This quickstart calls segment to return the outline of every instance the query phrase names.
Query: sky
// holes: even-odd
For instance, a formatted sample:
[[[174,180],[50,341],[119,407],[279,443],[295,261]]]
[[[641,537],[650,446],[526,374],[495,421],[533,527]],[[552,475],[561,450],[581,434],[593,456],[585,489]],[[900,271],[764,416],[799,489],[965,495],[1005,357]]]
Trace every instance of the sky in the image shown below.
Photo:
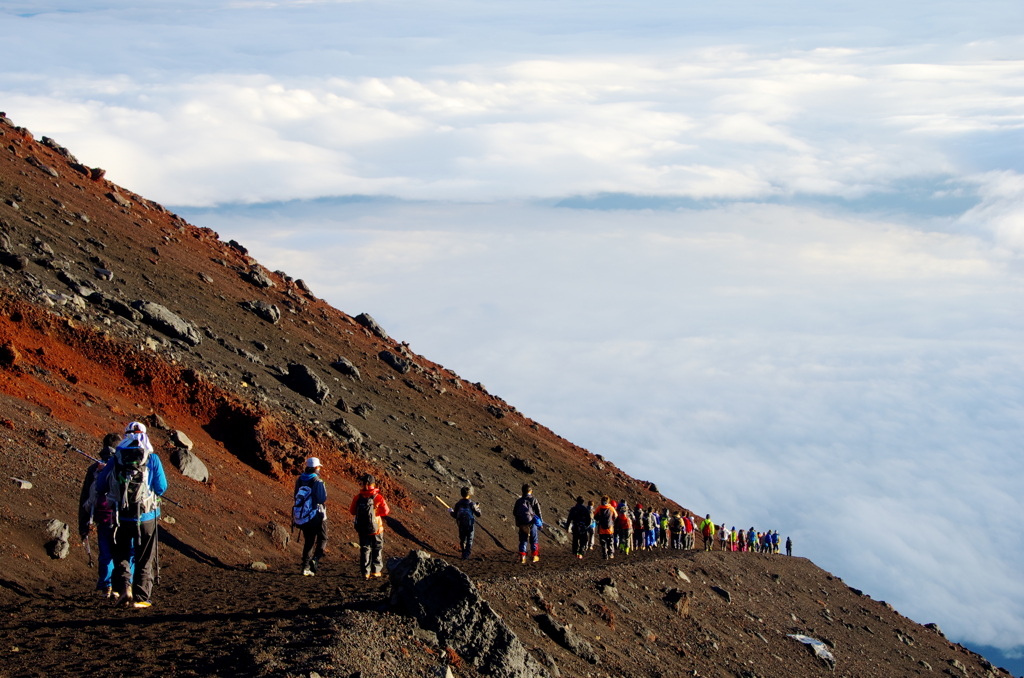
[[[1017,523],[1024,510],[1024,166],[1024,6],[1019,2],[601,2],[597,0],[269,2],[99,0],[0,2],[0,110],[38,135],[51,136],[111,179],[247,246],[263,264],[305,278],[317,294],[348,313],[369,312],[396,338],[502,397],[532,418],[660,488],[683,505],[741,528],[774,529],[793,537],[796,551],[921,623],[933,622],[1001,665],[1024,674],[1024,539]]]

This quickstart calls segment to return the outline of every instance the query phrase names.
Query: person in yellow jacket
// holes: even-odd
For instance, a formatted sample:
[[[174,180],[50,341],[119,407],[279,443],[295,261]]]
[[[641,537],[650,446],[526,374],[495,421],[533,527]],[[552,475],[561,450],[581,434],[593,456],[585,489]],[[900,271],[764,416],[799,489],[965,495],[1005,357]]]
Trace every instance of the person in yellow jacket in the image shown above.
[[[700,531],[703,537],[704,549],[706,551],[711,551],[713,547],[713,542],[715,529],[715,525],[710,518],[710,514],[707,514],[705,518],[700,525]]]

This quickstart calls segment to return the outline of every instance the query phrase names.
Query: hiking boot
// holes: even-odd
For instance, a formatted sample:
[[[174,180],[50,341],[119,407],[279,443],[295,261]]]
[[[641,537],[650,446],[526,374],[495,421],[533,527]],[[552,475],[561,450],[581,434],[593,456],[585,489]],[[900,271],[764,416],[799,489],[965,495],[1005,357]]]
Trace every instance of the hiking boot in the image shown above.
[[[305,567],[302,572],[302,576],[315,576],[315,572],[311,569],[309,567]]]
[[[96,595],[102,598],[109,599],[113,597],[113,592],[112,587],[108,586],[108,587],[97,589]]]
[[[375,572],[370,575],[371,576],[375,578],[378,578],[382,576],[382,573],[380,572]]]
[[[132,603],[132,608],[137,609],[144,609],[149,608],[153,605],[150,601],[144,600],[139,600]]]
[[[315,575],[318,571],[318,564],[316,559],[311,559],[309,563],[308,569]]]
[[[522,555],[520,561],[521,564],[525,564],[526,562],[526,555]]]
[[[532,562],[538,562],[539,560],[539,555],[534,555],[532,558]]]
[[[370,573],[365,573],[364,576],[365,579],[370,579],[372,576],[372,574]]]

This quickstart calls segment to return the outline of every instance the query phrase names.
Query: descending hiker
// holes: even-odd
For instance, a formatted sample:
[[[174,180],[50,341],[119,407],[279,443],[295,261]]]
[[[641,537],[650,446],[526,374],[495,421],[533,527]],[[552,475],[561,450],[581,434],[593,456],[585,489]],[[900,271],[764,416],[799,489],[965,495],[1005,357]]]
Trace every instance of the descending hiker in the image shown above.
[[[610,497],[606,495],[602,495],[601,502],[595,513],[595,518],[603,559],[610,559],[614,557],[615,522],[618,516],[617,510],[612,506]]]
[[[543,522],[540,504],[532,494],[532,487],[528,484],[523,484],[521,497],[516,500],[513,507],[513,514],[518,530],[520,562],[526,563],[528,551],[532,554],[533,563],[539,561],[539,529]]]
[[[471,487],[461,487],[461,498],[449,511],[457,523],[458,527],[461,553],[463,559],[469,560],[473,543],[476,519],[482,515],[478,504],[470,499],[471,493]]]
[[[710,518],[710,514],[706,514],[705,519],[701,522],[700,527],[705,551],[711,551],[713,548],[713,539],[715,526]]]
[[[112,598],[114,594],[112,587],[112,577],[114,566],[112,555],[115,506],[107,500],[105,491],[101,496],[96,489],[96,479],[114,454],[121,437],[114,432],[104,438],[98,461],[89,466],[81,489],[79,507],[79,536],[84,543],[94,527],[97,533],[98,551],[97,557],[98,575],[96,589],[102,597]]]
[[[793,543],[790,537],[787,537],[785,545],[786,551],[787,556],[792,556],[792,551]]]
[[[615,523],[615,536],[618,548],[626,555],[629,555],[633,542],[634,523],[626,503],[623,499],[618,506],[618,516]]]
[[[367,474],[361,478],[362,489],[353,499],[350,506],[350,514],[354,516],[354,526],[359,537],[361,574],[366,578],[382,576],[383,567],[384,523],[383,518],[389,515],[390,508],[376,486],[376,480],[373,475]]]
[[[572,534],[572,549],[573,553],[577,559],[582,559],[588,540],[588,532],[593,521],[593,514],[590,508],[584,504],[584,497],[578,496],[574,507],[569,510],[567,517],[568,526]]]
[[[317,573],[318,565],[324,554],[328,536],[327,514],[325,504],[327,496],[325,484],[319,476],[321,469],[320,459],[312,456],[306,460],[305,471],[295,480],[292,524],[300,529],[304,538],[301,565],[302,576],[313,576]]]
[[[105,494],[106,499],[114,508],[113,517],[114,523],[112,556],[114,563],[112,579],[113,591],[119,594],[119,604],[136,608],[147,608],[151,606],[151,596],[155,578],[154,567],[157,560],[158,538],[157,520],[160,514],[159,499],[167,489],[168,485],[161,461],[153,449],[147,434],[145,425],[139,422],[131,422],[109,463],[100,471],[96,481],[97,495]]]
[[[683,517],[684,527],[683,528],[685,533],[684,542],[684,549],[691,550],[695,548],[695,533],[694,517],[687,513]]]

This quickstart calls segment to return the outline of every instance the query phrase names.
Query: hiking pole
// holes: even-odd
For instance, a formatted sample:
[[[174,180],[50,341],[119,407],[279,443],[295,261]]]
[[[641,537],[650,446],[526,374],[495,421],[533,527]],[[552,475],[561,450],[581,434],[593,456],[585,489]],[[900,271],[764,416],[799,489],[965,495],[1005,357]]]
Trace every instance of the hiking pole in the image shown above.
[[[91,550],[90,544],[87,536],[83,538],[82,543],[85,549],[89,559],[88,563],[90,568],[96,567]]]
[[[163,495],[160,495],[160,500],[163,501],[167,501],[176,506],[180,508],[183,506],[179,503]]]
[[[154,537],[155,542],[154,544],[155,558],[156,574],[155,581],[156,585],[160,585],[160,575],[159,546],[159,524],[154,524]]]
[[[435,495],[433,496],[446,508],[450,510],[451,510],[451,507],[442,500],[439,496]]]
[[[103,464],[106,463],[92,456],[69,444],[68,443],[67,448],[97,463]]]

